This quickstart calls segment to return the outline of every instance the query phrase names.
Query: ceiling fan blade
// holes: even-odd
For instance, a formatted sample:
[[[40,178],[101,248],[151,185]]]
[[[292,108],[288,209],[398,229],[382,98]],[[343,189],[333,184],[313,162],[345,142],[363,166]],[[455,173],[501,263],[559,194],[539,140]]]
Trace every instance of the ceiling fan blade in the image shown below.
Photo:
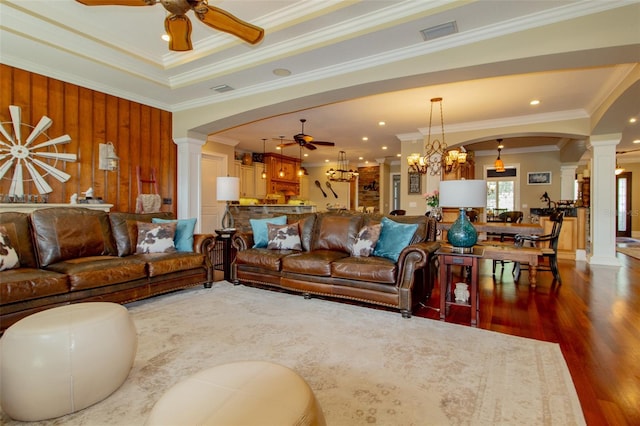
[[[314,150],[318,148],[317,147],[310,143],[308,143],[303,145],[304,147],[310,150]]]
[[[75,0],[78,2],[85,5],[90,6],[114,5],[117,6],[152,6],[157,2],[154,0]]]
[[[165,29],[170,38],[169,43],[169,49],[173,51],[187,51],[192,50],[192,46],[190,38],[192,26],[189,18],[184,15],[170,15],[165,18]]]
[[[313,140],[315,141],[311,142],[312,144],[326,146],[335,146],[335,144],[334,142],[322,141],[317,141]]]
[[[201,4],[192,8],[200,20],[207,25],[215,29],[229,33],[251,44],[255,44],[262,40],[265,31],[261,28],[241,20],[233,15],[219,8],[200,3]]]
[[[278,145],[281,147],[285,147],[294,145],[298,145],[298,143],[294,141],[292,142],[287,143]]]

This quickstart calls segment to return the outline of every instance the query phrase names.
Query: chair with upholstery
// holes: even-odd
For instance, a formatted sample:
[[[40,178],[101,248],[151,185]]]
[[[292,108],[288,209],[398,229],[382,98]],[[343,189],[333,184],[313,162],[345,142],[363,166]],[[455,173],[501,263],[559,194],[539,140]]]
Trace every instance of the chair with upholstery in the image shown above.
[[[478,222],[479,216],[479,212],[476,210],[466,210],[466,214],[470,222]]]
[[[537,268],[538,271],[548,271],[552,272],[555,280],[560,284],[562,283],[558,268],[557,257],[558,244],[564,216],[563,211],[555,212],[550,215],[550,220],[553,224],[550,234],[544,235],[516,235],[514,243],[518,246],[522,246],[526,241],[541,248],[543,253],[541,257],[548,259],[548,265],[541,264]],[[514,266],[514,279],[518,281],[521,269],[524,269],[518,261]],[[543,243],[548,243],[548,246],[543,246]]]
[[[390,212],[389,215],[396,216],[402,216],[406,215],[406,211],[404,210],[398,209]]]

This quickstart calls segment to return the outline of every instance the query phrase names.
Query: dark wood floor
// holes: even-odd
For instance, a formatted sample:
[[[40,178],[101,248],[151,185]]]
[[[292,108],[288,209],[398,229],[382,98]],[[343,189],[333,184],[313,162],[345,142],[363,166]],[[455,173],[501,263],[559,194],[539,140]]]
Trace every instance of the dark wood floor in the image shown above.
[[[591,267],[584,262],[560,261],[560,271],[563,282],[561,286],[553,284],[551,272],[539,272],[537,289],[529,289],[528,274],[524,271],[519,281],[514,283],[511,264],[505,265],[505,272],[498,266],[495,278],[491,274],[491,261],[483,259],[480,269],[480,328],[503,333],[558,343],[569,367],[587,423],[591,425],[640,425],[640,260],[618,253],[622,267]],[[448,322],[469,324],[469,308],[453,306],[447,318]],[[415,315],[439,320],[439,312],[423,307]],[[436,308],[439,302],[439,291],[437,287],[427,305]]]

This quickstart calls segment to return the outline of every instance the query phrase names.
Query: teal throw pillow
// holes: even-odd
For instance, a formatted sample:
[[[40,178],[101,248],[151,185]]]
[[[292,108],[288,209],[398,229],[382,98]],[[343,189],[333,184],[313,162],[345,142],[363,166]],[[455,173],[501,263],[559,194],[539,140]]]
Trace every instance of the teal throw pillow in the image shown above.
[[[287,216],[279,216],[277,217],[261,219],[250,219],[250,224],[253,232],[254,248],[266,248],[268,244],[269,240],[268,235],[267,223],[278,225],[285,225],[287,222]]]
[[[193,236],[197,218],[171,220],[156,218],[152,218],[152,223],[162,223],[177,222],[174,242],[177,252],[193,252],[193,248],[194,240]]]
[[[418,227],[418,224],[406,224],[396,222],[384,217],[381,222],[382,226],[379,239],[375,247],[373,254],[375,256],[388,258],[396,263],[401,252],[410,242]]]

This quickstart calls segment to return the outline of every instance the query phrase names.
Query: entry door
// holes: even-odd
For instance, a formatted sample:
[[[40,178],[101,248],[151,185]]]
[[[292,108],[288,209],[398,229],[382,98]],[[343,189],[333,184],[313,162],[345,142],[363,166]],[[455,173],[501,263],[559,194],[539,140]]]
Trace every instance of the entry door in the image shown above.
[[[201,179],[202,185],[201,202],[201,219],[202,221],[201,232],[213,234],[215,229],[221,229],[221,223],[225,208],[225,203],[217,201],[217,196],[216,192],[217,188],[217,177],[227,175],[227,160],[226,156],[216,156],[203,154],[201,162]]]
[[[631,237],[631,220],[632,216],[631,211],[631,172],[624,172],[616,176],[616,211],[617,215],[616,232],[616,237]]]

